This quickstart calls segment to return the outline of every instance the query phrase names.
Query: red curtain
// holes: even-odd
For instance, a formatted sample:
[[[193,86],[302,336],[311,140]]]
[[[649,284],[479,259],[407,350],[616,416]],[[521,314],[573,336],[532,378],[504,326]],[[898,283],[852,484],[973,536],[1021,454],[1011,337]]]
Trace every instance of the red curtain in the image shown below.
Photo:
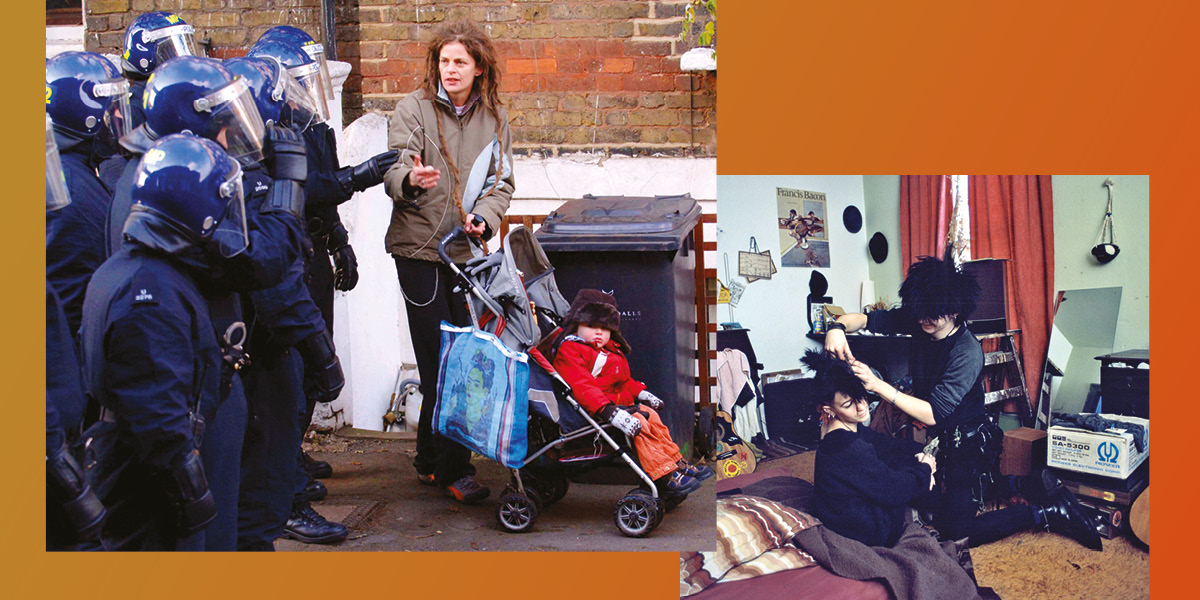
[[[971,230],[971,257],[976,258],[1007,258],[1007,316],[1009,329],[1021,329],[1019,344],[1023,370],[1032,405],[1039,396],[1040,380],[1053,317],[1054,273],[1053,209],[1051,176],[969,176],[969,199]]]
[[[941,257],[944,253],[952,210],[951,185],[949,175],[912,175],[901,176],[900,209],[902,276],[919,256]]]

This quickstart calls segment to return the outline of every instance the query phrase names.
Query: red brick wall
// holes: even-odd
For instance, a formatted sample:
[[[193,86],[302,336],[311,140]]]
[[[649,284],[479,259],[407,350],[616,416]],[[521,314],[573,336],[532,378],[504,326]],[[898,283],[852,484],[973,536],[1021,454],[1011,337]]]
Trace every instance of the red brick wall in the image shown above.
[[[352,64],[352,72],[344,87],[345,123],[368,111],[390,113],[398,99],[417,88],[423,72],[424,43],[430,30],[442,21],[466,17],[483,24],[496,42],[504,74],[500,95],[508,107],[517,151],[555,153],[595,150],[620,153],[716,156],[716,73],[687,74],[679,70],[679,57],[692,43],[677,41],[685,0],[485,0],[463,1],[409,0],[336,0],[337,58]],[[242,54],[265,29],[284,22],[304,29],[320,38],[321,0],[87,0],[87,49],[117,53],[127,24],[138,14],[152,10],[173,10],[196,28],[197,40],[211,39],[211,55],[219,57]]]

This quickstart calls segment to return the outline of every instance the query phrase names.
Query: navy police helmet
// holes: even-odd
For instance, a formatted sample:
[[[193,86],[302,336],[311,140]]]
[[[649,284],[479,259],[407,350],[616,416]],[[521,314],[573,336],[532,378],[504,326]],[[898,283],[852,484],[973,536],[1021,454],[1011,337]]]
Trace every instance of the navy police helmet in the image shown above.
[[[246,79],[256,103],[261,116],[266,124],[279,123],[286,126],[293,126],[302,131],[317,120],[318,109],[305,89],[292,77],[278,60],[271,57],[239,57],[226,59],[222,64],[236,77],[240,76]]]
[[[308,93],[317,109],[318,122],[324,122],[330,117],[326,100],[327,94],[326,90],[328,83],[322,76],[319,63],[298,46],[281,40],[259,40],[246,55],[249,57],[272,58],[280,62]]]
[[[80,139],[90,138],[96,135],[107,121],[118,137],[129,132],[129,123],[124,117],[129,114],[129,84],[120,74],[114,65],[101,55],[89,52],[72,52],[60,53],[46,60],[46,110],[58,132]]]
[[[150,75],[157,67],[173,57],[188,55],[198,55],[194,41],[194,28],[177,15],[167,12],[150,12],[138,16],[126,30],[122,56],[122,67],[127,73],[144,78]]]
[[[175,133],[188,132],[219,142],[233,158],[248,164],[262,159],[265,128],[246,79],[235,76],[215,59],[186,56],[171,59],[156,70],[148,80],[144,97],[145,124],[149,137],[156,138]]]
[[[334,100],[333,91],[326,55],[323,45],[315,40],[304,30],[288,25],[280,25],[267,30],[259,39],[257,43],[274,40],[284,42],[300,48],[318,63],[326,94],[326,98],[330,101]]]
[[[221,256],[228,258],[243,252],[249,245],[243,196],[242,173],[239,163],[228,155],[221,146],[210,140],[186,134],[174,134],[161,139],[146,151],[136,169],[131,194],[133,204],[124,228],[125,235],[149,247],[173,253],[195,246],[217,249]]]

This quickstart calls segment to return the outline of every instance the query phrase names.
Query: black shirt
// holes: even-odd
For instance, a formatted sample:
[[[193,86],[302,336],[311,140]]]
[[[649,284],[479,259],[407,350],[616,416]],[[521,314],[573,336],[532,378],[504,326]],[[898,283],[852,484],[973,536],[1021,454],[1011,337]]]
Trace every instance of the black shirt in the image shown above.
[[[841,428],[829,432],[821,441],[816,454],[813,503],[814,515],[833,531],[871,546],[893,546],[898,539],[903,528],[905,512],[913,499],[928,490],[931,468],[913,456],[922,449],[919,443],[897,439],[861,426],[856,433]]]

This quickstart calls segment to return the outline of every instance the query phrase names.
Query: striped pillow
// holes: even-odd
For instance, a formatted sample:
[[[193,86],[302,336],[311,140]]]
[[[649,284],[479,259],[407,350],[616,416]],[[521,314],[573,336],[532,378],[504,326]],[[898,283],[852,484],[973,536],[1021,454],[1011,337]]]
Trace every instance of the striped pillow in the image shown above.
[[[819,524],[816,518],[776,502],[752,496],[732,496],[717,499],[717,544],[714,552],[681,552],[681,597],[694,594],[713,584],[724,581],[734,581],[786,570],[805,567],[816,564],[812,557],[791,545],[792,538],[803,529]]]

